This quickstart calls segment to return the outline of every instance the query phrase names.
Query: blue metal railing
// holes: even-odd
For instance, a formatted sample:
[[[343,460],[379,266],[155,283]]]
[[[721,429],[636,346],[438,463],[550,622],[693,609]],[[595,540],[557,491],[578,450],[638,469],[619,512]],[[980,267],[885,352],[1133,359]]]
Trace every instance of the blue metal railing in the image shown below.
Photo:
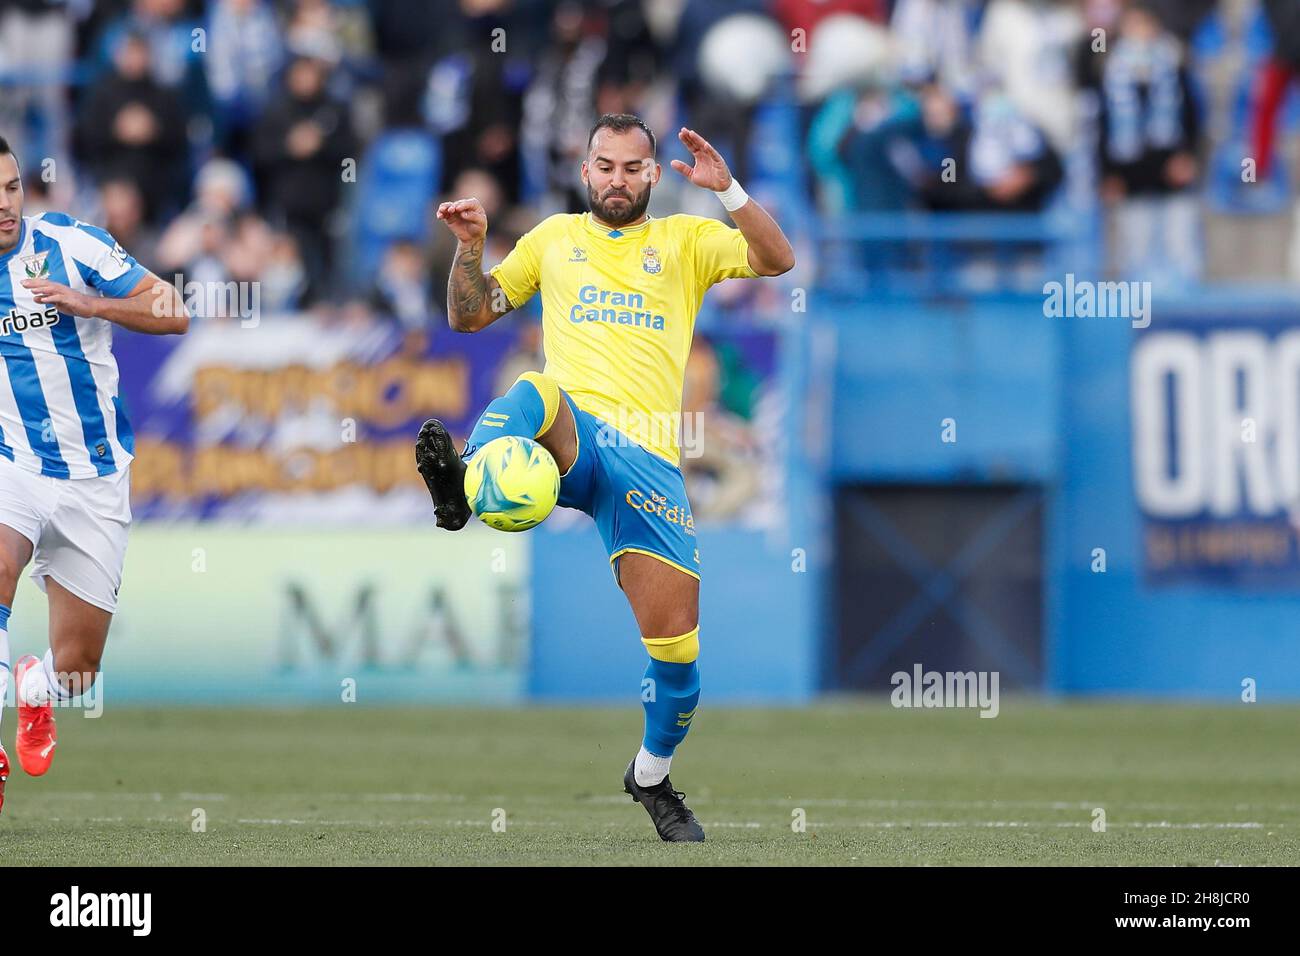
[[[1044,282],[1059,278],[1067,272],[1092,274],[1101,260],[1100,230],[1094,213],[1056,209],[1038,214],[1007,213],[1003,214],[936,213],[862,214],[819,222],[812,232],[817,271],[815,283],[826,294],[859,298],[865,295],[895,297],[964,297],[1040,291]]]

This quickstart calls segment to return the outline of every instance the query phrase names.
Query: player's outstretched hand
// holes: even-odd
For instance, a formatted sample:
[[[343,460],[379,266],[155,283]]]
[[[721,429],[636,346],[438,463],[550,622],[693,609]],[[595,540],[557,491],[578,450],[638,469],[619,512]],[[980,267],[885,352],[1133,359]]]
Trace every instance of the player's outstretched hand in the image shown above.
[[[731,185],[732,178],[726,163],[716,149],[697,133],[683,126],[678,135],[680,140],[691,153],[694,161],[693,168],[680,160],[673,160],[670,165],[694,185],[716,191],[723,191]]]
[[[486,213],[480,201],[475,197],[443,203],[437,209],[436,217],[446,222],[449,228],[459,241],[467,243],[484,238],[487,230],[487,220]]]
[[[88,318],[95,316],[98,305],[98,298],[75,291],[67,286],[45,279],[25,279],[21,284],[34,294],[36,303],[43,305],[53,305],[62,313],[79,317]]]

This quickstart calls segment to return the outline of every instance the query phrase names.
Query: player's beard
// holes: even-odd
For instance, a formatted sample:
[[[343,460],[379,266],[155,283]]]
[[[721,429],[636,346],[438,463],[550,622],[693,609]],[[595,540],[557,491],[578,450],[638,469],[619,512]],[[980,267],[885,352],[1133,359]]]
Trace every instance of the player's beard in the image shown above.
[[[630,190],[608,190],[603,202],[597,195],[593,186],[588,181],[587,188],[590,208],[592,212],[604,222],[617,227],[638,220],[645,212],[648,206],[652,187],[647,185],[639,197],[633,195]],[[630,201],[610,204],[609,199],[616,195],[621,195]]]

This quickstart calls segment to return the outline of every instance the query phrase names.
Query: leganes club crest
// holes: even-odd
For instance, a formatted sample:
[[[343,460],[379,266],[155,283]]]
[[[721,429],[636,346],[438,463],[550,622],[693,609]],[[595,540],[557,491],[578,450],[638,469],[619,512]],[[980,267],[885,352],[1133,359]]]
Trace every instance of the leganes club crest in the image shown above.
[[[50,251],[46,251],[33,255],[20,258],[27,278],[32,279],[49,278],[48,256]]]

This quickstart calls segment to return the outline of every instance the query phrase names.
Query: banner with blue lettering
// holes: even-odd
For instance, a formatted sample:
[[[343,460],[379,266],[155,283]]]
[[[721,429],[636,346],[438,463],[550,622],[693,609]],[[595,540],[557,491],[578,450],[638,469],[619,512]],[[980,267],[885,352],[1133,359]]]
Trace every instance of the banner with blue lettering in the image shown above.
[[[215,520],[319,526],[399,526],[432,521],[428,495],[414,467],[413,440],[423,420],[440,417],[462,441],[488,401],[507,390],[521,372],[545,366],[538,322],[503,322],[475,335],[461,335],[440,327],[416,334],[390,325],[327,323],[304,317],[279,319],[244,328],[236,322],[199,322],[185,337],[151,337],[119,332],[114,341],[123,401],[136,435],[131,494],[136,519]],[[682,465],[697,516],[761,527],[772,520],[779,502],[777,456],[770,437],[780,433],[775,387],[776,337],[766,330],[746,329],[697,337],[687,369],[681,425]]]
[[[1130,388],[1134,489],[1143,522],[1141,530],[1146,580],[1152,584],[1196,582],[1249,587],[1294,586],[1300,583],[1300,548],[1296,539],[1300,521],[1300,327],[1292,315],[1259,315],[1220,319],[1196,316],[1164,317],[1136,335],[1130,362]]]

